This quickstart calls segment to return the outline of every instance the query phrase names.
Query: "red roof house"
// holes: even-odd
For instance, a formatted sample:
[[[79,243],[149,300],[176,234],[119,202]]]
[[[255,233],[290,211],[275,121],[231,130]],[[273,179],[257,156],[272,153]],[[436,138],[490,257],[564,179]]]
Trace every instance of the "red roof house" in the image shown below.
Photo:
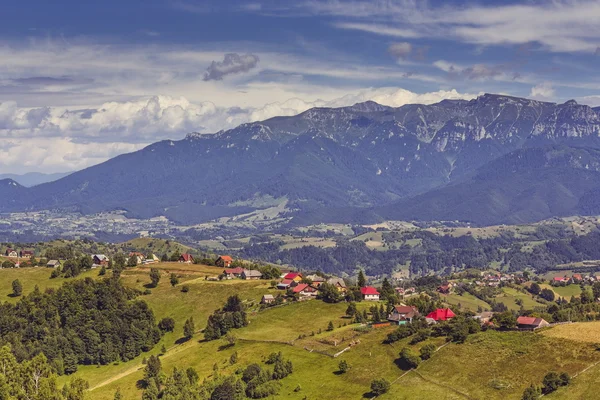
[[[517,318],[517,325],[519,329],[524,329],[528,330],[535,329],[549,325],[549,323],[542,318],[534,317],[521,316]]]
[[[237,267],[235,268],[229,268],[224,270],[223,272],[228,278],[239,277],[240,277],[244,270],[242,267]]]
[[[568,280],[568,278],[564,277],[554,277],[553,280],[555,282],[567,282]]]
[[[443,309],[437,309],[426,316],[426,318],[428,318],[432,319],[436,321],[445,321],[450,319],[456,316],[449,308],[445,308]]]
[[[297,272],[289,272],[282,278],[285,280],[290,280],[298,282],[302,280],[302,274]]]
[[[302,284],[302,283],[295,286],[292,290],[292,291],[295,295],[297,293],[301,296],[308,297],[312,297],[316,296],[317,290],[307,284]]]
[[[580,274],[573,274],[572,276],[572,280],[578,282],[583,281],[583,276]]]
[[[375,288],[370,286],[365,286],[367,287],[361,287],[361,296],[362,294],[364,300],[368,300],[377,301],[379,300],[380,293]]]
[[[225,256],[219,256],[215,262],[215,265],[224,268],[228,268],[231,264],[233,261],[232,257],[227,255],[223,255]]]
[[[193,263],[194,260],[192,255],[188,253],[185,253],[181,255],[179,259],[179,262],[183,263],[187,263],[189,264]]]

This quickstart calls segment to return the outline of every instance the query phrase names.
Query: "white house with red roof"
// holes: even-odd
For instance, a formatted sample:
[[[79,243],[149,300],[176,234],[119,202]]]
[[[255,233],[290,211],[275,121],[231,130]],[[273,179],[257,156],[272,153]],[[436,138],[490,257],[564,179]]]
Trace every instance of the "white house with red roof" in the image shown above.
[[[178,261],[181,263],[185,263],[189,264],[193,263],[194,259],[192,255],[188,253],[185,253],[181,255]]]
[[[543,327],[551,325],[542,318],[534,317],[521,316],[517,318],[517,328],[525,330],[534,330]]]
[[[368,301],[379,301],[380,297],[380,293],[375,288],[370,286],[366,286],[361,288],[361,294],[363,298],[363,300]]]
[[[316,297],[317,293],[317,289],[307,284],[300,283],[292,289],[292,293],[300,295],[300,299],[308,299]]]

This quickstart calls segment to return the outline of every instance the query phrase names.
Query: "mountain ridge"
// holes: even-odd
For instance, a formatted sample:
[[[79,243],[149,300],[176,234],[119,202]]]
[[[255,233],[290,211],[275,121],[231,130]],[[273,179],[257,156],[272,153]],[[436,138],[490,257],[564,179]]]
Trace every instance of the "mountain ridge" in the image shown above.
[[[370,101],[339,108],[314,108],[291,117],[276,117],[209,134],[190,133],[182,140],[162,140],[133,153],[121,155],[53,182],[32,187],[17,195],[0,187],[0,212],[61,208],[88,213],[124,208],[131,216],[142,218],[164,215],[175,221],[193,223],[249,212],[257,207],[235,205],[262,196],[288,199],[288,215],[295,216],[327,209],[356,208],[358,214],[373,215],[364,209],[376,209],[438,189],[469,176],[486,164],[521,149],[558,145],[600,148],[600,111],[570,101],[560,104],[501,95],[485,94],[472,100],[445,100],[431,105],[411,104],[393,108]]]

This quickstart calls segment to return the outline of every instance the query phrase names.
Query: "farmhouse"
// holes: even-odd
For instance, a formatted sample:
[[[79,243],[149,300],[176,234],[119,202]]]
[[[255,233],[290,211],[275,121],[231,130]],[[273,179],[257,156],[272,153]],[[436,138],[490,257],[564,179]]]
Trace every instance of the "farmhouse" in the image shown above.
[[[298,283],[298,282],[288,279],[284,279],[277,285],[277,289],[284,290],[286,290],[299,284]]]
[[[316,297],[317,291],[315,288],[307,284],[303,284],[301,283],[294,287],[292,290],[294,294],[298,294],[300,297],[300,299],[307,299]]]
[[[47,262],[46,266],[50,268],[57,268],[61,266],[61,264],[59,260],[51,260]]]
[[[229,268],[231,265],[233,261],[232,257],[227,255],[223,255],[225,256],[219,256],[215,262],[215,265],[222,268]]]
[[[144,262],[145,258],[145,257],[142,253],[136,252],[130,252],[129,255],[128,260],[132,258],[133,257],[136,261],[136,265],[142,264]]]
[[[566,277],[554,277],[553,280],[554,283],[566,283],[570,280]]]
[[[450,284],[446,283],[437,288],[437,291],[442,294],[449,294],[451,290],[451,288]]]
[[[192,255],[188,253],[185,253],[181,255],[178,261],[178,262],[182,263],[186,263],[189,264],[193,263],[194,259]]]
[[[30,250],[22,250],[20,253],[20,257],[23,258],[27,258],[31,259],[34,255],[34,252]]]
[[[361,294],[364,300],[367,301],[379,301],[379,298],[380,294],[375,288],[370,286],[366,286],[361,288]]]
[[[244,270],[242,267],[238,267],[234,268],[228,268],[224,269],[223,274],[227,279],[240,278]]]
[[[15,250],[10,248],[6,248],[8,249],[5,252],[5,256],[7,257],[14,258],[18,258],[18,252]]]
[[[262,275],[261,271],[256,270],[252,270],[244,269],[241,275],[242,279],[247,280],[257,280],[261,279]]]
[[[533,330],[550,325],[548,322],[541,318],[521,316],[517,318],[517,328],[524,330]]]
[[[301,282],[303,277],[301,273],[295,272],[288,272],[283,278],[283,280],[291,280],[297,282]]]
[[[479,321],[481,325],[484,325],[489,324],[494,314],[493,312],[486,311],[475,315],[473,318],[474,319]]]
[[[399,306],[395,306],[391,313],[388,316],[387,320],[395,324],[402,325],[407,323],[411,323],[414,317],[420,315],[418,309],[413,306],[409,306],[401,305]]]
[[[347,291],[347,287],[343,279],[335,277],[329,278],[326,282],[336,287],[338,291],[344,293]]]
[[[573,283],[579,283],[583,281],[583,278],[581,274],[573,274],[571,279]]]
[[[271,304],[275,302],[275,299],[273,295],[269,294],[264,294],[266,295],[263,295],[261,300],[261,304]]]
[[[306,276],[306,280],[307,279],[311,281],[313,286],[317,287],[321,285],[321,284],[325,282],[325,279],[322,277],[316,274],[314,274]]]
[[[96,254],[92,256],[93,261],[93,265],[100,266],[107,266],[109,262],[109,261],[108,257],[102,254]]]
[[[450,319],[456,316],[449,308],[444,308],[442,309],[437,309],[426,316],[427,319],[430,319],[437,322],[440,321],[445,321]]]

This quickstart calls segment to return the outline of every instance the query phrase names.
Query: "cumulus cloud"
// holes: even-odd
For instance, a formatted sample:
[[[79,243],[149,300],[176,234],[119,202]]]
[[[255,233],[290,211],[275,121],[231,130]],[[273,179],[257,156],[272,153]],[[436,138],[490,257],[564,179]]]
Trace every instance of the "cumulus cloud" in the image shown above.
[[[553,98],[555,92],[553,87],[550,82],[544,82],[532,87],[530,93],[530,97],[541,100],[549,100]]]
[[[388,53],[394,57],[396,58],[405,59],[411,54],[413,49],[411,44],[407,42],[398,42],[400,43],[395,43],[391,44],[388,48]]]
[[[249,71],[251,69],[256,67],[259,61],[259,56],[252,54],[247,54],[241,55],[237,53],[229,53],[224,55],[223,61],[212,61],[205,74],[204,79],[205,81],[216,80],[222,80],[225,76]]]

